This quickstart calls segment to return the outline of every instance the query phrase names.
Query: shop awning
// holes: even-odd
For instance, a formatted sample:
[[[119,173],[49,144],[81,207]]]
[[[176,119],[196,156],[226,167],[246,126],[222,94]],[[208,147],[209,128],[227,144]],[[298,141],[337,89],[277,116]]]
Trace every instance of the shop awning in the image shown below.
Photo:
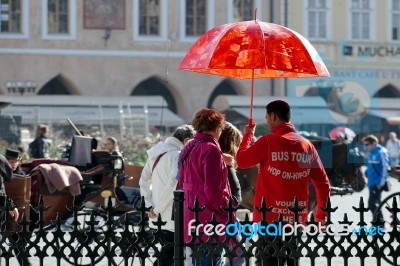
[[[130,123],[130,125],[139,125],[144,126],[147,117],[148,125],[153,126],[164,126],[171,127],[180,125],[184,123],[183,119],[168,109],[165,102],[160,96],[116,97],[99,97],[77,96],[34,96],[30,97],[21,96],[17,97],[6,97],[13,105],[1,110],[3,115],[22,116],[22,124],[30,124],[35,122],[42,123],[61,123],[69,118],[77,125],[89,125],[100,124],[100,120],[105,125],[121,125],[121,123]]]
[[[391,125],[400,125],[400,109],[394,110],[396,109],[370,109],[368,113],[370,115],[384,119]]]
[[[343,124],[347,124],[348,120],[346,117],[335,112],[331,111],[326,108],[313,108],[292,108],[291,121],[294,125],[307,124],[332,124],[336,125]],[[266,122],[265,118],[266,112],[265,106],[264,108],[253,108],[253,118],[256,123],[264,123]],[[237,107],[229,109],[230,111],[234,111],[247,118],[249,117],[249,108],[239,108]]]
[[[266,111],[265,107],[267,103],[278,99],[287,101],[291,105],[292,115],[291,122],[296,125],[305,124],[331,124],[336,125],[349,123],[349,119],[342,115],[329,109],[322,97],[257,97],[254,99],[253,118],[256,123],[265,123],[265,117]],[[229,96],[226,95],[222,96],[218,96],[214,102],[213,107],[221,111],[233,113],[234,112],[247,119],[249,118],[249,97],[245,96]]]

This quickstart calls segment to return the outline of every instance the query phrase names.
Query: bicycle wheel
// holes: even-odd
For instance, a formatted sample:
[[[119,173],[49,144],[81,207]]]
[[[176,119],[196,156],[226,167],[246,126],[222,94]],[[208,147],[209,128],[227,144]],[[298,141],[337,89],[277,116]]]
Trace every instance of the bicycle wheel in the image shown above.
[[[399,230],[400,219],[399,218],[399,214],[397,214],[397,217],[393,217],[393,215],[390,210],[391,209],[393,208],[393,203],[395,199],[398,207],[396,208],[400,207],[400,192],[396,192],[388,196],[382,200],[375,213],[374,214],[374,220],[376,220],[378,216],[379,213],[381,213],[383,218],[384,224],[384,232],[390,234],[393,229],[394,223],[393,225],[394,220],[397,223],[395,223]],[[394,259],[390,256],[383,256],[383,259],[387,262],[392,265],[394,264]],[[389,247],[385,247],[383,251],[388,255],[391,250],[391,248]],[[394,239],[399,243],[400,239]],[[394,237],[398,238],[397,233]]]

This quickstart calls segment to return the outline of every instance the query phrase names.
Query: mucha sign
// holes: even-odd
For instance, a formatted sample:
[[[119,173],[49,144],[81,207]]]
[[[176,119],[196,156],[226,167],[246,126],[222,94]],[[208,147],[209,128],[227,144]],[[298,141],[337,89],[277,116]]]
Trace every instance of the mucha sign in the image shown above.
[[[366,57],[400,57],[400,45],[398,46],[392,45],[394,46],[388,45],[375,46],[361,45],[353,45],[355,46],[350,45],[347,45],[343,46],[343,55],[347,56]]]

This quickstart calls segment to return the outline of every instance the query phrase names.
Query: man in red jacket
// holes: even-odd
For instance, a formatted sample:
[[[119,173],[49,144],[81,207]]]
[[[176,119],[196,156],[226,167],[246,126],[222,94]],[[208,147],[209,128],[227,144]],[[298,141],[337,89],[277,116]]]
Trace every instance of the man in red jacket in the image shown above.
[[[266,107],[266,115],[267,125],[272,133],[260,137],[252,146],[251,144],[255,128],[255,124],[245,125],[243,139],[240,145],[237,155],[237,161],[239,168],[247,168],[259,164],[259,170],[255,194],[254,203],[255,208],[261,206],[262,197],[265,197],[267,207],[272,207],[271,211],[266,213],[266,222],[271,223],[277,222],[280,214],[284,221],[291,224],[296,223],[294,213],[288,210],[288,207],[292,207],[296,196],[300,207],[306,207],[299,213],[298,222],[304,224],[307,222],[308,210],[308,184],[310,179],[315,187],[317,195],[317,208],[315,216],[316,220],[320,222],[325,222],[326,215],[320,208],[326,207],[326,203],[330,193],[330,186],[329,181],[317,152],[312,144],[296,132],[294,127],[290,122],[291,113],[289,104],[284,101],[279,100],[269,103]],[[262,214],[258,210],[254,209],[253,214],[253,221],[258,222],[262,221]],[[278,261],[275,258],[270,258],[268,262]]]

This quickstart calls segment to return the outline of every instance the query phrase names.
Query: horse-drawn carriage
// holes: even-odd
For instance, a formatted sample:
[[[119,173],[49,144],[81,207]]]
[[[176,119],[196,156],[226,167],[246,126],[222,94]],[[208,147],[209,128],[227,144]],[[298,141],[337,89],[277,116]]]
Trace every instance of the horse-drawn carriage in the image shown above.
[[[132,165],[125,165],[121,154],[111,154],[105,151],[86,149],[90,146],[81,143],[90,143],[92,138],[79,136],[75,136],[71,150],[77,154],[79,158],[71,157],[69,161],[60,160],[38,159],[22,164],[22,168],[28,176],[16,176],[9,182],[5,183],[7,195],[12,199],[26,219],[31,221],[31,231],[38,220],[37,207],[41,204],[49,207],[43,214],[43,221],[45,226],[51,225],[59,215],[64,220],[72,215],[70,210],[73,205],[84,206],[90,209],[97,210],[106,205],[106,201],[111,198],[114,205],[118,207],[115,213],[119,214],[134,210],[134,206],[140,198],[138,181],[143,167]],[[117,178],[127,177],[122,187],[117,187]],[[15,224],[11,227],[17,231],[22,228]]]

